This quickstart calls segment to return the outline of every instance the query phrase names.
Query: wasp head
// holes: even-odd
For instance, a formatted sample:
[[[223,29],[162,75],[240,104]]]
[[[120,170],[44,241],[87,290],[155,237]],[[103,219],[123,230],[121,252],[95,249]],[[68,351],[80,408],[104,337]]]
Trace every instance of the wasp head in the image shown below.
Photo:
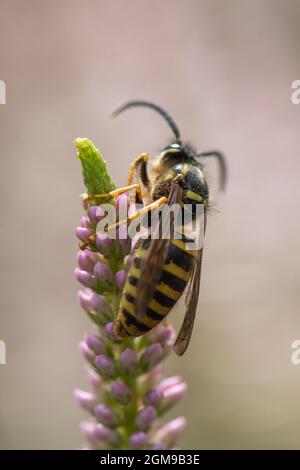
[[[162,151],[160,155],[161,164],[165,167],[171,167],[179,163],[190,163],[195,160],[195,155],[193,150],[189,147],[177,142],[175,142],[165,147]]]

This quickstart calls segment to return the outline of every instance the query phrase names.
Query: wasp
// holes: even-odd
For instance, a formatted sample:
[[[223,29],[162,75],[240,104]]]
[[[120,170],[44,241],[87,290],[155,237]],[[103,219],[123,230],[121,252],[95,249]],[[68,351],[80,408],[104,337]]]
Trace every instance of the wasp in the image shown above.
[[[134,252],[123,291],[119,309],[114,328],[117,336],[123,338],[144,335],[160,323],[170,312],[178,301],[189,284],[186,296],[186,310],[183,321],[173,348],[176,354],[183,355],[189,344],[192,333],[198,302],[203,254],[203,243],[200,249],[189,249],[190,238],[187,227],[183,226],[179,237],[175,237],[172,231],[169,238],[158,237],[141,239]],[[192,218],[196,217],[196,206],[202,204],[203,210],[205,232],[209,202],[209,188],[200,162],[202,158],[217,157],[220,170],[220,187],[224,190],[226,179],[226,166],[223,154],[217,151],[209,151],[198,153],[189,145],[183,144],[178,127],[170,115],[160,106],[148,101],[128,101],[114,111],[113,117],[133,107],[147,107],[159,113],[170,127],[174,135],[172,142],[163,149],[149,172],[148,167],[149,156],[145,153],[136,158],[130,168],[127,186],[111,192],[110,197],[132,189],[136,189],[136,201],[146,201],[145,206],[127,218],[127,223],[146,214],[150,214],[165,205],[171,207],[175,204],[186,205],[192,208]],[[136,174],[140,182],[132,183]],[[157,222],[159,231],[160,218],[156,218]],[[174,219],[169,223],[174,225]]]

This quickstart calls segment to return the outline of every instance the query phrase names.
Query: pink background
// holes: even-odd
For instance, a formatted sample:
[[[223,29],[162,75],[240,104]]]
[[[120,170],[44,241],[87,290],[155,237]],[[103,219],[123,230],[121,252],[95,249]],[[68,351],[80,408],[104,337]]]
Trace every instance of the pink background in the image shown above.
[[[148,151],[153,157],[172,135],[160,117],[147,110],[133,110],[113,121],[110,114],[115,105],[129,98],[150,99],[166,107],[179,124],[183,137],[201,149],[220,148],[227,154],[230,176],[227,195],[217,198],[208,223],[199,312],[191,346],[183,358],[172,357],[168,364],[168,372],[182,374],[189,384],[188,396],[172,415],[186,414],[188,425],[182,444],[182,448],[300,448],[300,367],[291,363],[291,342],[300,337],[299,171],[300,167],[299,138],[300,107],[291,103],[291,81],[299,79],[300,1],[232,0],[70,1],[0,0],[0,78],[7,84],[7,104],[0,106],[1,205],[0,288],[0,338],[7,343],[7,366],[0,366],[0,448],[80,448],[81,440],[78,424],[83,414],[72,400],[72,389],[87,384],[85,366],[78,352],[78,341],[91,326],[76,302],[77,283],[73,276],[77,246],[74,230],[81,216],[80,194],[83,189],[79,165],[72,142],[76,136],[89,137],[102,150],[117,184],[124,184],[130,161],[141,152]],[[216,167],[212,163],[206,168],[213,189],[216,185]],[[171,317],[178,328],[183,311],[180,305]]]

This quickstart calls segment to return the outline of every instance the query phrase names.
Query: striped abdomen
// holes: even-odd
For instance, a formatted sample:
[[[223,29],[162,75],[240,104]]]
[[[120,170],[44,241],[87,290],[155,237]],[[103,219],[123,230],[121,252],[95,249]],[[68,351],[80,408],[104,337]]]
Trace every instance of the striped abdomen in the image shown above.
[[[115,324],[115,332],[119,337],[139,336],[144,334],[153,328],[164,319],[181,296],[191,276],[193,268],[195,257],[198,253],[196,250],[187,250],[185,240],[171,240],[166,260],[161,277],[156,286],[153,296],[144,313],[137,318],[135,304],[135,298],[138,286],[142,262],[146,255],[150,243],[150,239],[143,240],[134,257],[124,288],[119,311]]]

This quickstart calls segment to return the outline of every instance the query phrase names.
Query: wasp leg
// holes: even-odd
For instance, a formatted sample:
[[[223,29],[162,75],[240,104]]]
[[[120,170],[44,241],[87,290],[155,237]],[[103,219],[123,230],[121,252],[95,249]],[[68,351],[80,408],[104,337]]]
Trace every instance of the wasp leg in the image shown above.
[[[132,163],[130,167],[130,169],[128,177],[128,185],[132,184],[135,172],[139,169],[140,169],[140,177],[143,184],[149,190],[150,182],[147,171],[147,164],[149,159],[149,155],[147,153],[143,153],[137,157]]]
[[[227,180],[227,168],[224,156],[221,152],[217,151],[206,151],[197,154],[197,157],[201,158],[208,157],[216,157],[218,161],[220,174],[220,188],[223,192],[224,191],[226,186]]]
[[[151,199],[150,190],[151,192],[151,186],[147,168],[149,157],[147,153],[143,153],[136,158],[131,165],[128,177],[128,184],[132,184],[134,176],[137,171],[141,182],[144,188],[142,196],[146,201],[146,203],[150,203]],[[143,202],[138,199],[138,195],[136,192],[136,198],[135,202],[138,203]]]
[[[86,195],[83,196],[83,201],[84,203],[91,200],[98,199],[110,199],[115,197],[125,192],[132,191],[130,190],[135,189],[137,196],[137,200],[143,201],[142,200],[141,186],[139,182],[135,184],[130,185],[120,188],[118,188],[106,194]],[[94,233],[84,242],[79,245],[80,249],[84,249],[89,246],[89,244],[95,241],[97,235],[98,234]]]
[[[83,201],[84,203],[95,199],[110,199],[115,197],[125,192],[132,191],[130,190],[135,189],[138,196],[141,200],[141,187],[140,183],[135,183],[137,184],[132,184],[124,187],[118,188],[117,189],[105,194],[83,195]]]
[[[157,209],[161,207],[165,204],[166,204],[168,200],[167,197],[161,197],[161,198],[145,206],[131,215],[125,219],[119,221],[115,224],[110,226],[107,228],[107,232],[113,229],[117,229],[118,228],[122,225],[124,224],[128,224],[134,220],[153,210]]]

